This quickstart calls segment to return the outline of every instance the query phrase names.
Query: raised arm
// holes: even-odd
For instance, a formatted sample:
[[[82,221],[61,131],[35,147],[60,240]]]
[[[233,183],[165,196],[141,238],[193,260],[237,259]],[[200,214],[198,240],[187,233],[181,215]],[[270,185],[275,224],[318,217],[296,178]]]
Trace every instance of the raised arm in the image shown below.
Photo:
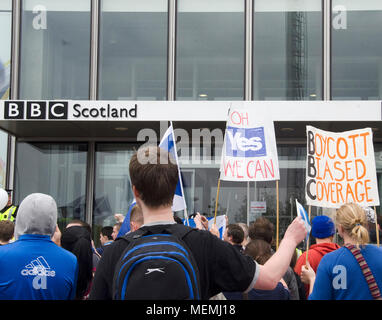
[[[271,290],[275,288],[280,280],[286,272],[289,266],[296,247],[305,237],[307,233],[306,229],[302,220],[300,217],[296,217],[287,229],[283,239],[280,244],[279,248],[269,260],[262,266],[260,266],[259,276],[254,286],[255,289]]]

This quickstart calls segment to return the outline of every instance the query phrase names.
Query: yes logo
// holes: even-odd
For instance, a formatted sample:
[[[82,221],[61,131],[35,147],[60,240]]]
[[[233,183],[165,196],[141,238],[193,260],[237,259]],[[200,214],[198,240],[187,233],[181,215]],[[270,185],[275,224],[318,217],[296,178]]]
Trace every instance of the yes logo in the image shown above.
[[[264,133],[264,127],[254,128],[240,128],[232,127],[228,126],[226,130],[226,155],[234,157],[261,157],[267,155],[266,150],[265,140]]]

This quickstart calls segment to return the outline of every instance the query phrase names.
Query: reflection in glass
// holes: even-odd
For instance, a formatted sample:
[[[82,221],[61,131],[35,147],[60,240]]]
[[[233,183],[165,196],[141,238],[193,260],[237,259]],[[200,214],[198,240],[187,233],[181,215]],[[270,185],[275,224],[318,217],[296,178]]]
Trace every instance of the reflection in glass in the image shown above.
[[[0,129],[0,188],[1,188],[5,189],[6,185],[7,158],[8,152],[7,153],[8,145],[8,134]]]
[[[256,0],[254,8],[253,49],[253,100],[322,100],[322,13],[320,0],[271,0]]]
[[[25,0],[22,2],[21,31],[20,70],[20,99],[88,99],[89,95],[90,25],[90,0]]]
[[[245,0],[211,0],[207,1],[201,0],[178,0],[177,27],[176,92],[176,100],[243,100],[244,96],[244,45],[245,41],[244,30],[245,25],[244,14]]]
[[[58,209],[58,221],[60,229],[64,228],[68,222],[74,219],[79,219],[85,221],[86,172],[87,164],[87,144],[25,143],[17,143],[15,178],[15,204],[19,205],[22,200],[31,193],[43,193],[51,196],[55,199]]]
[[[332,1],[332,95],[333,100],[380,100],[382,96],[382,35],[380,31],[382,27],[382,2],[378,0],[350,1],[337,0]]]
[[[166,0],[147,0],[143,1],[135,0],[102,0],[101,4],[100,33],[99,99],[142,100],[165,100],[167,96],[167,11],[168,5]]]
[[[0,39],[1,43],[0,48],[0,100],[9,99],[10,82],[11,50],[11,44],[12,22],[12,0],[2,0],[0,3]]]
[[[96,145],[96,153],[95,157],[96,161],[95,174],[95,190],[93,208],[93,224],[94,234],[98,235],[101,228],[105,226],[114,226],[116,222],[114,214],[119,213],[125,215],[128,211],[129,206],[134,198],[131,187],[129,172],[129,165],[131,157],[138,148],[134,145],[123,143],[100,143]],[[94,241],[98,241],[96,237]]]

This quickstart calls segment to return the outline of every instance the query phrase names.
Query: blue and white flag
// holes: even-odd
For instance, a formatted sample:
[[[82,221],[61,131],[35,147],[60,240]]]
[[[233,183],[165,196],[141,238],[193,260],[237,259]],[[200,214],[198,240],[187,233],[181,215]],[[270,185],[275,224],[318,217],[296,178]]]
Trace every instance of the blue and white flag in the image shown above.
[[[307,240],[308,240],[311,229],[311,227],[308,214],[307,213],[303,206],[297,201],[297,198],[296,201],[297,215],[301,217],[304,223],[305,227],[307,231],[306,241]]]
[[[183,186],[179,167],[174,136],[172,122],[170,126],[166,131],[159,145],[159,147],[165,150],[170,153],[175,160],[178,167],[178,175],[179,177],[174,196],[172,208],[173,211],[180,211],[186,209],[186,204],[183,190]],[[136,205],[135,197],[129,207],[128,212],[126,215],[119,232],[118,237],[125,235],[126,233],[130,231],[130,217],[132,208]],[[186,211],[185,214],[186,217]]]
[[[226,220],[225,215],[220,215],[216,217],[216,225],[219,231],[220,237],[220,239],[223,239],[223,235],[226,227]],[[214,217],[207,217],[209,230],[210,229],[214,222]],[[193,228],[196,228],[196,225],[194,219],[189,219],[188,222],[189,222],[189,226]],[[183,219],[183,224],[187,225],[187,220],[185,219]]]
[[[130,232],[130,218],[132,209],[136,204],[136,202],[135,197],[130,205],[127,213],[122,224],[117,236],[118,237],[122,236],[129,232]]]
[[[172,122],[171,122],[170,126],[165,133],[159,145],[159,147],[165,150],[170,153],[174,160],[175,160],[178,167],[178,175],[179,177],[174,196],[172,208],[173,211],[181,211],[186,209],[186,204],[184,194],[182,181],[178,159],[173,129]]]

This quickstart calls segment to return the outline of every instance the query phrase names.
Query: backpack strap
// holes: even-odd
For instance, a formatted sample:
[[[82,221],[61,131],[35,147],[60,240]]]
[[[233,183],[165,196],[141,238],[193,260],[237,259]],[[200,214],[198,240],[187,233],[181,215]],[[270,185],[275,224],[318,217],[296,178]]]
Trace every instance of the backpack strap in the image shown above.
[[[374,300],[382,300],[382,297],[378,286],[372,273],[370,269],[359,248],[355,247],[357,246],[347,244],[347,245],[344,246],[352,253],[356,260],[359,264],[362,272],[369,287],[370,292]]]
[[[115,240],[124,240],[128,242],[129,243],[143,236],[155,233],[160,233],[164,233],[171,234],[182,240],[189,233],[196,230],[196,229],[186,226],[182,224],[174,224],[172,225],[166,225],[166,226],[162,228],[158,228],[158,226],[152,226],[155,228],[155,232],[154,231],[153,232],[151,227],[148,227],[140,228],[134,232],[133,233],[129,233],[121,237],[119,237]]]

